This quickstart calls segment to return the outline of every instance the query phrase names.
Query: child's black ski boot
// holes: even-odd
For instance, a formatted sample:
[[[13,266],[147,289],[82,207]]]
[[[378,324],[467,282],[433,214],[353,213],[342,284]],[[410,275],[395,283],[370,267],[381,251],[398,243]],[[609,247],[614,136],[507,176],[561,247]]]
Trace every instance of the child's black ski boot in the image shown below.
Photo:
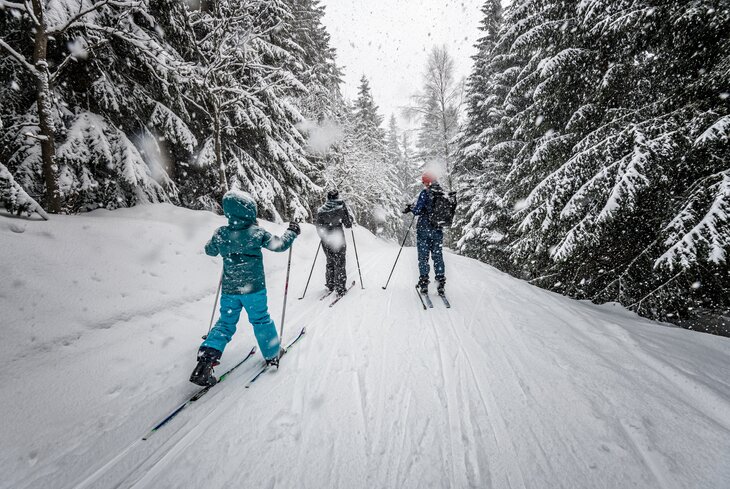
[[[274,357],[269,359],[265,359],[266,364],[270,367],[275,366],[278,370],[280,358],[286,353],[286,349],[284,347],[280,347],[280,350],[278,354]]]
[[[205,387],[209,387],[216,384],[217,380],[213,374],[213,368],[219,364],[218,360],[220,359],[222,352],[213,348],[207,347],[200,347],[198,354],[198,363],[191,375],[190,382]]]

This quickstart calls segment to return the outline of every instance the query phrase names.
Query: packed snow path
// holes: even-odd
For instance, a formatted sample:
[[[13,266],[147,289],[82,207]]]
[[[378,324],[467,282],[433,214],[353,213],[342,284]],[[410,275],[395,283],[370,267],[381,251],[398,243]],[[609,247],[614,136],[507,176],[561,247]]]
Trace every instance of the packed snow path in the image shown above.
[[[423,311],[413,288],[417,276],[415,249],[405,249],[387,292],[382,289],[398,249],[361,229],[355,230],[366,289],[357,286],[334,309],[319,301],[325,260],[320,255],[306,299],[299,300],[317,244],[314,228],[307,226],[296,241],[285,336],[290,338],[300,326],[308,326],[307,336],[283,361],[280,371],[268,373],[248,389],[243,388],[262,362],[258,355],[146,442],[140,437],[197,389],[186,381],[209,317],[221,262],[202,255],[202,244],[224,220],[214,215],[162,205],[69,217],[57,216],[47,223],[0,218],[2,316],[0,488],[425,488],[589,488],[730,488],[730,340],[651,323],[617,308],[574,301],[534,287],[470,259],[447,254],[448,289],[453,308],[447,311],[434,296],[434,309]],[[287,254],[266,254],[271,313],[279,325]],[[218,371],[238,361],[255,342],[249,326],[243,322]],[[349,279],[358,278],[348,233]],[[265,224],[280,233],[284,226]]]

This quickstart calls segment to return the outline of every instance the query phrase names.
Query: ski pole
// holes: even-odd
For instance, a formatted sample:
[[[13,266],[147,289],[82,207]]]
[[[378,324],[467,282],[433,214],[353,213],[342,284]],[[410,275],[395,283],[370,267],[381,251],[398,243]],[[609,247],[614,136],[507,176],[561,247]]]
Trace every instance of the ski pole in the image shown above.
[[[222,269],[219,283],[217,289],[216,298],[214,303],[210,321],[208,333],[202,336],[202,339],[206,339],[212,328],[214,318],[222,286],[223,275],[223,271]]]
[[[356,243],[354,232],[354,229],[351,228],[352,237],[356,260],[361,285],[361,289],[364,289],[361,272],[359,260]]]
[[[387,281],[385,285],[385,286],[382,287],[384,291],[387,287],[394,271],[401,253],[416,217],[414,216],[408,228],[405,236],[402,243],[394,264]]]
[[[318,255],[319,252],[322,246],[322,242],[320,241],[316,252],[315,255],[311,270],[303,293],[301,297],[297,298],[301,301],[304,297],[308,288],[316,262]]]
[[[287,302],[288,290],[289,281],[291,266],[292,256],[293,244],[289,247],[288,259],[285,286],[283,306],[281,323],[279,336],[280,340],[283,338],[284,326]]]

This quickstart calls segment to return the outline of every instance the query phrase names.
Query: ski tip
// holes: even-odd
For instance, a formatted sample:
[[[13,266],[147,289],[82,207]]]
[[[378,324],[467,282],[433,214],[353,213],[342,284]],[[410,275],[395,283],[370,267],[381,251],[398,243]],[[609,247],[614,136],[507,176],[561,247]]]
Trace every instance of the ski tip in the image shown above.
[[[305,334],[306,332],[306,327],[303,327],[301,330],[300,334]]]
[[[383,286],[382,289],[385,290],[386,290],[386,286]]]
[[[257,346],[255,345],[254,345],[251,350],[250,352],[250,356],[251,355],[255,354],[257,350]]]

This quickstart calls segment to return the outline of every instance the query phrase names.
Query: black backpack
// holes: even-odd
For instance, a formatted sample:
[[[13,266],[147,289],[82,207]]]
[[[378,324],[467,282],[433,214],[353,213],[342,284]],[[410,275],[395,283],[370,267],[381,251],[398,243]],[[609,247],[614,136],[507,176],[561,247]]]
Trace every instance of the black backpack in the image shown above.
[[[455,192],[446,193],[440,188],[430,188],[430,194],[432,203],[431,210],[429,217],[429,222],[432,227],[450,227],[453,222],[457,204]]]

